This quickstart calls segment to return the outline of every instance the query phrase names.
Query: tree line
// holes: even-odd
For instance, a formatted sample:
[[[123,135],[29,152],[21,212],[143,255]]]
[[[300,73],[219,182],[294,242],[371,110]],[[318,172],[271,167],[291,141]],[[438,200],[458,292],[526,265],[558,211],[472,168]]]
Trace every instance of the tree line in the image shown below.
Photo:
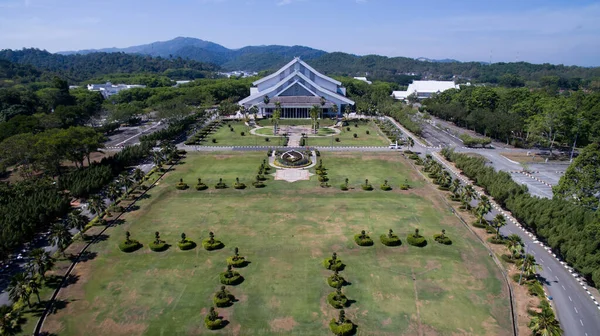
[[[163,58],[121,53],[94,53],[83,55],[67,55],[55,54],[39,49],[29,48],[31,49],[14,50],[8,49],[0,50],[0,58],[19,64],[28,64],[39,69],[53,72],[62,76],[75,84],[96,77],[109,74],[123,73],[127,74],[140,73],[192,75],[191,77],[177,77],[184,79],[209,76],[220,68],[216,65],[179,58],[173,58],[167,59]],[[173,72],[182,69],[183,71]]]
[[[548,148],[569,147],[575,143],[583,146],[600,139],[600,116],[597,112],[600,108],[600,92],[568,91],[562,93],[552,90],[531,90],[524,88],[508,88],[481,86],[461,86],[460,90],[450,89],[423,101],[423,110],[431,114],[482,134],[519,147],[541,145]]]

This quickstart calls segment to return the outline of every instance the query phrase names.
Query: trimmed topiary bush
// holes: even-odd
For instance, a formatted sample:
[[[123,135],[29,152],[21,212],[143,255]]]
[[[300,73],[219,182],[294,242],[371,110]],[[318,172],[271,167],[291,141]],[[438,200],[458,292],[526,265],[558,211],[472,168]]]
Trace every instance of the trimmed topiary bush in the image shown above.
[[[265,139],[266,142],[269,142],[270,140],[267,136]]]
[[[235,247],[234,252],[234,256],[227,258],[227,264],[233,266],[231,267],[239,268],[244,267],[248,264],[244,257],[240,256],[239,255],[239,251],[237,247]]]
[[[327,296],[327,300],[329,304],[333,307],[337,309],[341,309],[346,307],[348,303],[348,300],[346,296],[342,293],[341,288],[342,287],[338,287],[336,291],[331,293]]]
[[[411,187],[407,184],[401,184],[400,187],[401,190],[407,190]]]
[[[130,253],[135,251],[142,247],[142,244],[140,243],[136,240],[130,239],[130,235],[129,231],[126,231],[126,239],[122,242],[119,245],[119,249],[123,252]]]
[[[217,140],[214,138],[211,139],[212,143],[217,143]]]
[[[236,177],[236,183],[234,184],[234,188],[237,189],[245,189],[246,187],[246,185],[245,184],[240,182],[239,180],[240,179]]]
[[[160,236],[158,231],[156,232],[155,233],[155,240],[149,244],[149,247],[152,251],[159,252],[167,250],[169,246],[166,242],[160,239]]]
[[[345,318],[345,311],[342,309],[340,312],[338,320],[332,319],[329,324],[331,332],[338,336],[347,336],[355,334],[356,326],[349,320]]]
[[[221,308],[225,307],[229,307],[234,304],[233,303],[235,298],[229,291],[227,291],[225,286],[221,286],[221,288],[213,297],[213,302],[216,306]]]
[[[353,136],[354,138],[358,138],[358,134],[356,133],[354,133]]]
[[[220,282],[225,285],[230,285],[232,286],[240,284],[244,280],[242,276],[237,272],[232,270],[232,266],[228,265],[226,271],[221,273],[220,274]]]
[[[347,127],[346,130],[349,131],[350,131],[350,127]]]
[[[340,142],[340,138],[338,137],[336,137],[335,140],[335,142]]]
[[[181,178],[180,180],[177,184],[175,189],[182,190],[188,189],[188,185],[186,183],[185,184]]]
[[[333,252],[332,257],[328,258],[323,261],[323,265],[324,267],[333,271],[342,271],[345,267],[341,260],[337,258],[337,256],[336,252]]]
[[[338,270],[334,271],[334,274],[327,278],[327,281],[328,285],[334,288],[339,288],[345,285],[346,283],[345,279],[341,276],[340,277]]]
[[[210,307],[210,312],[206,315],[205,320],[205,326],[210,330],[217,330],[223,328],[225,325],[224,321],[218,314],[213,307]]]
[[[240,134],[241,136],[245,136],[245,132],[242,131]]]
[[[196,243],[194,241],[187,239],[185,233],[182,233],[181,236],[182,239],[178,242],[178,246],[180,249],[181,250],[188,250],[192,249],[196,247]]]
[[[198,178],[198,182],[196,186],[195,185],[196,190],[198,190],[199,191],[208,189],[208,186],[201,181],[201,178]]]
[[[408,234],[407,238],[407,242],[411,245],[419,247],[423,247],[427,245],[427,243],[426,238],[419,234],[419,229],[415,229],[415,233],[411,234]]]
[[[319,175],[318,177],[318,181],[321,182],[326,182],[330,179],[327,176],[323,175]]]
[[[387,191],[392,190],[392,187],[388,184],[388,180],[386,180],[383,182],[385,183],[380,186],[381,190]]]
[[[347,184],[342,184],[340,187],[341,190],[344,191],[348,191],[349,189],[349,188]]]
[[[369,130],[366,130],[366,135],[369,135],[370,134]]]
[[[209,238],[203,240],[202,245],[205,249],[209,251],[216,250],[220,249],[224,247],[224,244],[219,240],[214,239],[214,234],[213,232],[209,232]]]
[[[357,245],[362,246],[372,246],[373,244],[373,240],[366,234],[365,230],[362,230],[360,234],[356,234],[354,237],[354,239]]]
[[[374,190],[373,189],[372,185],[370,183],[369,185],[368,179],[365,179],[365,183],[361,186],[363,190],[370,191]]]
[[[399,246],[401,245],[401,241],[399,237],[395,234],[394,234],[392,229],[390,229],[388,233],[380,236],[381,243],[387,246]]]
[[[441,244],[447,245],[451,245],[452,243],[451,239],[446,236],[445,233],[445,229],[443,229],[441,234],[434,234],[433,237],[435,241]]]
[[[216,189],[226,189],[227,187],[227,185],[223,182],[222,178],[220,178],[218,183],[215,186]]]

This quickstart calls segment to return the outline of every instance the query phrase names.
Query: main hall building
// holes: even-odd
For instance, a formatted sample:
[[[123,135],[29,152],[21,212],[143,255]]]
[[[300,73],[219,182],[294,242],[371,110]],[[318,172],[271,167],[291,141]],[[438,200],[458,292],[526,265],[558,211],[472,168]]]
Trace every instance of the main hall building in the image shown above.
[[[354,102],[346,97],[346,89],[342,87],[340,82],[318,72],[299,58],[297,57],[278,71],[268,76],[254,82],[250,90],[250,95],[238,103],[248,109],[255,105],[259,110],[259,115],[270,116],[276,107],[275,103],[279,101],[281,108],[281,118],[309,118],[309,110],[315,105],[322,109],[322,116],[335,116],[333,105],[337,106],[337,115],[341,115],[349,104],[354,106]]]

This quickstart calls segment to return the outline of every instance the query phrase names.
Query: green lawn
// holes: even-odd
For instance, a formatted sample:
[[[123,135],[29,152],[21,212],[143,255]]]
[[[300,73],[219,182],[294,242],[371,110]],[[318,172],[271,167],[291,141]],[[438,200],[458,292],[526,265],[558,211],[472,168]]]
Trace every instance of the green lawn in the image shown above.
[[[350,122],[350,124],[341,128],[341,132],[339,135],[325,136],[326,135],[331,134],[329,129],[319,130],[319,135],[324,135],[321,137],[310,137],[308,140],[308,146],[386,146],[390,144],[390,142],[373,123],[361,122]],[[335,141],[335,138],[340,138],[339,142]],[[355,139],[354,134],[358,134]]]
[[[307,141],[307,146],[387,146],[390,142],[380,131],[377,126],[371,123],[363,122],[351,122],[348,126],[341,128],[341,133],[336,135],[334,131],[324,127],[329,126],[329,119],[321,120],[320,128],[317,135],[310,135]],[[259,122],[265,128],[257,129],[258,134],[268,135],[269,141],[267,141],[265,136],[257,136],[249,133],[250,128],[242,122],[235,121],[226,122],[214,133],[208,136],[202,145],[211,146],[275,146],[280,145],[281,137],[272,135],[272,125],[266,121]],[[282,128],[289,125],[305,125],[310,127],[310,120],[306,119],[285,119],[286,123],[281,123]],[[232,132],[227,124],[231,125],[235,131]],[[216,139],[216,143],[212,142],[212,139]],[[334,141],[338,137],[340,141]],[[346,127],[350,127],[349,132]],[[244,132],[243,137],[240,132]],[[358,135],[354,139],[354,134]]]
[[[96,259],[78,264],[74,271],[79,281],[63,289],[59,298],[69,302],[45,323],[46,331],[61,335],[186,335],[208,334],[229,335],[330,335],[327,322],[339,312],[327,304],[326,295],[334,290],[324,281],[331,272],[323,268],[321,261],[335,251],[347,266],[341,274],[351,283],[343,292],[354,302],[346,310],[347,316],[358,325],[360,335],[407,335],[430,334],[453,335],[508,335],[510,330],[508,300],[497,270],[486,251],[449,211],[441,206],[438,192],[408,167],[400,156],[391,153],[351,154],[325,154],[322,158],[334,188],[320,188],[314,175],[311,180],[291,183],[269,179],[265,189],[213,189],[219,178],[232,185],[236,177],[249,185],[265,155],[261,153],[223,153],[219,154],[191,154],[139,203],[140,209],[125,216],[125,223],[108,230],[108,239],[91,247]],[[212,303],[212,295],[220,286],[218,276],[235,246],[252,263],[238,271],[246,278],[242,284],[229,288],[238,300],[232,307],[217,309],[230,323],[223,330],[210,332],[204,328],[203,319]],[[208,252],[200,246],[190,251],[181,251],[175,246],[182,232],[199,244],[212,230],[226,246],[223,250]],[[131,254],[121,253],[116,245],[125,237],[125,230],[146,246]],[[406,237],[416,226],[427,237],[429,244],[422,249],[406,245]],[[379,236],[390,228],[404,241],[401,247],[386,247],[379,243]],[[147,247],[157,230],[172,247],[163,253],[151,252]],[[357,247],[352,236],[364,229],[376,240],[373,247]],[[455,244],[442,247],[430,238],[444,228]],[[196,191],[193,186],[199,176],[211,188],[205,191]],[[174,186],[181,178],[193,188],[178,192]],[[370,192],[359,189],[366,177],[376,189]],[[386,193],[377,187],[386,179],[395,189]],[[338,188],[345,178],[349,179],[351,191],[343,192]],[[402,192],[396,187],[407,180],[414,189]]]

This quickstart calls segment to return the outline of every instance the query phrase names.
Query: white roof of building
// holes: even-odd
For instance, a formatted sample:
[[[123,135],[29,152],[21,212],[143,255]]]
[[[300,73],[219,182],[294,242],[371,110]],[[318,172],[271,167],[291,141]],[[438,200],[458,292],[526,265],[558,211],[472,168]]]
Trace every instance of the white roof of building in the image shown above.
[[[413,92],[433,93],[438,92],[442,92],[446,90],[459,87],[452,81],[413,81],[408,87],[407,91],[412,93]]]

